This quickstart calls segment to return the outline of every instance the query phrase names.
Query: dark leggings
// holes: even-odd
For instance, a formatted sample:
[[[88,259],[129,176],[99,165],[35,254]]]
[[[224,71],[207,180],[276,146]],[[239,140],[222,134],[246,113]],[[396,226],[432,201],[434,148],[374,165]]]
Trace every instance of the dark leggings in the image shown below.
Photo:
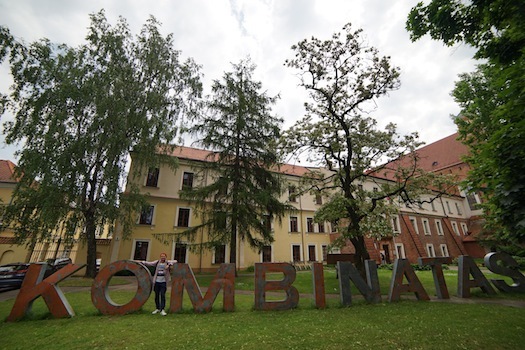
[[[165,309],[166,298],[165,296],[167,288],[166,282],[155,282],[154,286],[155,298],[156,309],[161,310]]]

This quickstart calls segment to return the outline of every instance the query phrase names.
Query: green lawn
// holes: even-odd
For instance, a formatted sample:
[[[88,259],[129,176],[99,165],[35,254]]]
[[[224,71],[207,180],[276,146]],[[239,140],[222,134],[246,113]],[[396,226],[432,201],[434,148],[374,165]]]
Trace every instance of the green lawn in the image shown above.
[[[71,319],[50,319],[45,305],[41,298],[35,301],[32,314],[27,320],[14,323],[0,322],[0,349],[140,349],[160,347],[167,349],[345,349],[353,348],[366,349],[522,349],[525,341],[525,309],[497,305],[418,302],[407,296],[401,302],[370,305],[358,300],[350,307],[341,307],[337,297],[327,299],[328,307],[324,310],[315,309],[311,298],[301,297],[298,309],[279,312],[262,312],[253,310],[254,295],[236,295],[234,313],[221,312],[222,296],[220,292],[212,313],[202,315],[193,313],[186,292],[183,313],[163,317],[149,314],[154,308],[153,298],[149,299],[142,310],[134,314],[123,316],[102,316],[92,305],[89,292],[77,292],[65,294],[77,315]],[[310,293],[312,286],[310,271],[299,272],[294,286],[302,293]],[[417,272],[430,297],[434,295],[432,276],[429,271]],[[337,293],[338,283],[333,272],[328,269],[325,273],[327,293]],[[253,276],[242,276],[236,278],[236,289],[253,290]],[[113,291],[110,298],[123,304],[133,296],[133,291]],[[383,295],[388,293],[391,271],[379,271]],[[446,271],[450,294],[455,295],[457,274],[453,271]],[[0,319],[4,320],[9,313],[14,301],[0,302]],[[212,276],[196,275],[200,285],[204,286],[211,280]],[[521,295],[508,296],[498,295],[498,298],[525,299]],[[484,296],[478,291],[471,300],[479,300]],[[76,281],[66,281],[61,284],[75,283],[80,284]]]

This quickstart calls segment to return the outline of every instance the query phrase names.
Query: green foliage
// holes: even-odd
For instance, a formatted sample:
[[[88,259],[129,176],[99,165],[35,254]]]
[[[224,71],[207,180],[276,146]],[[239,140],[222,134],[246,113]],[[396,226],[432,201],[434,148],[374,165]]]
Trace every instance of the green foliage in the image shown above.
[[[522,56],[525,43],[525,3],[520,0],[480,0],[468,2],[457,0],[433,0],[427,5],[420,1],[411,11],[408,16],[406,27],[413,42],[427,34],[433,39],[441,41],[448,45],[464,42],[478,48],[477,58],[497,58],[498,62],[505,64],[512,62]]]
[[[262,83],[253,80],[254,65],[247,59],[233,65],[233,70],[224,74],[222,80],[215,80],[212,87],[212,94],[207,103],[207,112],[197,116],[192,120],[194,124],[189,131],[198,139],[197,143],[207,149],[215,150],[210,155],[210,162],[203,163],[200,176],[211,176],[208,184],[181,191],[182,198],[192,201],[201,209],[202,224],[194,227],[185,233],[191,240],[199,230],[207,229],[209,240],[204,246],[212,247],[218,244],[230,243],[230,262],[235,263],[237,238],[246,242],[252,247],[260,249],[274,240],[269,222],[275,219],[280,220],[287,207],[278,200],[283,188],[280,176],[274,171],[279,161],[275,147],[280,131],[281,119],[272,115],[271,108],[277,97],[270,97],[262,90]]]
[[[126,165],[131,151],[139,170],[163,161],[172,162],[169,157],[164,157],[171,147],[158,148],[159,144],[170,145],[178,134],[177,123],[183,114],[191,114],[193,106],[201,91],[197,65],[192,61],[181,62],[179,51],[174,50],[172,34],[164,37],[159,32],[159,23],[151,16],[137,37],[133,37],[125,20],[121,17],[115,26],[110,26],[103,11],[92,15],[85,44],[75,48],[63,44],[57,45],[46,39],[27,45],[15,40],[6,27],[0,27],[0,62],[8,58],[14,82],[11,95],[2,97],[0,111],[10,110],[16,119],[4,123],[7,144],[22,143],[17,173],[19,182],[3,220],[5,224],[14,226],[20,242],[33,242],[46,239],[55,230],[61,230],[70,237],[80,230],[88,248],[88,263],[87,276],[95,274],[95,231],[97,226],[112,225],[117,218],[124,223],[125,235],[130,229],[136,212],[144,205],[144,197],[139,195],[137,189],[131,189],[128,195],[122,196],[122,184],[126,175]]]
[[[363,270],[363,261],[369,258],[364,242],[364,234],[379,237],[392,235],[389,215],[395,211],[395,201],[418,202],[423,190],[432,185],[441,194],[446,187],[441,176],[424,173],[418,169],[418,155],[414,151],[420,144],[417,133],[402,136],[397,133],[395,124],[388,124],[383,131],[378,129],[376,120],[369,116],[376,106],[375,99],[385,96],[391,91],[399,89],[399,68],[391,66],[389,57],[381,57],[376,49],[365,44],[361,36],[361,30],[352,31],[351,25],[347,24],[341,33],[334,34],[331,39],[323,41],[316,38],[306,39],[293,46],[295,57],[286,61],[287,66],[299,71],[300,84],[309,94],[311,102],[305,102],[306,115],[282,136],[282,146],[285,152],[294,155],[308,155],[308,160],[323,166],[325,170],[319,171],[304,179],[305,190],[323,194],[330,199],[317,211],[315,220],[339,222],[339,230],[342,234],[341,240],[350,239],[356,250],[356,265]],[[375,188],[363,188],[372,183]]]
[[[426,34],[449,45],[465,42],[477,48],[476,57],[488,59],[474,73],[461,75],[452,94],[461,107],[460,117],[456,118],[461,140],[471,149],[467,160],[472,169],[464,185],[468,190],[483,194],[483,207],[486,220],[484,238],[491,247],[517,245],[523,246],[525,238],[525,120],[522,115],[525,101],[525,2],[518,0],[501,0],[464,2],[457,0],[433,0],[427,6],[420,3],[410,11],[406,27],[411,33],[412,40],[416,40]]]

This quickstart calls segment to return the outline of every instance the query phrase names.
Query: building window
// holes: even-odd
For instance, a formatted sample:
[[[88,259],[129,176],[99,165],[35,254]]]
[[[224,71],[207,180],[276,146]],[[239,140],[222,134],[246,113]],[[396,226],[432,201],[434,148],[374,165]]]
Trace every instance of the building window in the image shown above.
[[[147,260],[148,253],[149,241],[145,240],[136,240],[134,246],[133,260],[137,260],[142,261]]]
[[[437,219],[435,221],[436,228],[438,235],[442,235],[444,234],[443,231],[441,220]]]
[[[152,205],[144,208],[143,209],[140,216],[139,223],[139,224],[144,225],[152,225],[153,221],[154,206]]]
[[[301,261],[300,245],[292,245],[292,259],[294,262],[299,261]]]
[[[149,168],[146,180],[146,184],[145,185],[149,187],[157,187],[158,185],[159,172],[159,168]]]
[[[399,226],[399,221],[397,216],[393,216],[391,220],[392,221],[392,225],[393,231],[394,233],[398,233],[400,231]]]
[[[324,226],[324,222],[320,222],[322,223],[318,223],[318,232],[320,233],[324,233],[325,231]]]
[[[416,217],[410,217],[409,219],[415,232],[415,233],[419,235],[418,224],[417,226],[417,221]]]
[[[295,216],[290,216],[290,232],[298,232],[298,218]]]
[[[265,228],[268,232],[272,232],[273,231],[272,224],[271,216],[267,214],[265,215],[263,215],[263,224]]]
[[[456,202],[455,204],[457,212],[458,215],[462,215],[462,213],[460,205]]]
[[[436,212],[437,211],[435,205],[434,201],[432,201],[430,202],[432,211]]]
[[[228,219],[228,215],[226,212],[222,211],[217,211],[215,214],[214,220],[213,224],[214,224],[215,229],[219,231],[226,230],[227,226]]]
[[[190,209],[188,208],[179,208],[178,213],[177,223],[177,227],[189,227],[190,217]]]
[[[321,246],[322,250],[322,255],[323,261],[327,261],[327,256],[328,252],[327,245],[323,245]]]
[[[440,244],[440,246],[441,252],[443,257],[449,257],[449,255],[448,248],[446,244]]]
[[[405,246],[401,243],[396,243],[396,251],[397,257],[398,259],[402,259],[406,258],[404,247]]]
[[[220,184],[220,186],[217,193],[220,196],[226,196],[228,193],[228,184],[225,179],[224,177],[219,177],[219,180],[216,182]]]
[[[465,223],[461,223],[461,225],[463,232],[464,235],[468,235],[468,228],[466,224]]]
[[[296,203],[297,202],[297,198],[296,187],[294,186],[289,186],[288,191],[289,197],[289,201],[292,202]]]
[[[312,233],[310,232],[314,232],[314,223],[313,218],[309,217],[307,219],[307,232]]]
[[[467,194],[466,198],[467,198],[468,203],[471,210],[475,210],[479,209],[479,202],[478,197],[474,194]]]
[[[175,260],[180,263],[187,263],[187,252],[188,248],[187,244],[183,243],[176,243],[174,250],[174,254],[173,255]]]
[[[452,221],[451,223],[454,233],[459,236],[460,234],[457,223]]]
[[[316,249],[315,245],[309,245],[308,248],[308,261],[312,261],[310,262],[316,261]]]
[[[272,260],[272,247],[270,246],[263,246],[262,252],[262,262],[271,262]]]
[[[444,202],[446,203],[447,210],[449,214],[452,214],[452,211],[451,210],[449,201]]]
[[[435,253],[434,249],[433,244],[427,244],[426,247],[428,255],[428,257],[435,257]]]
[[[423,226],[424,230],[424,234],[427,235],[431,235],[430,227],[429,224],[428,219],[422,219]]]
[[[323,203],[321,194],[316,194],[315,199],[315,203],[318,205],[322,205],[322,203]]]
[[[226,245],[220,245],[214,248],[214,259],[213,263],[216,264],[226,263]]]
[[[191,189],[193,186],[194,174],[190,172],[184,172],[183,175],[182,185],[182,189]]]

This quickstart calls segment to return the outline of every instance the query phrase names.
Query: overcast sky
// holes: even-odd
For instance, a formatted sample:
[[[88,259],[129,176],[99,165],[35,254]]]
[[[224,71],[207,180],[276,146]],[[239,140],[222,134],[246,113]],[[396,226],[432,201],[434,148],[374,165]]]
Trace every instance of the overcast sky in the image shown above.
[[[104,9],[111,24],[115,24],[119,15],[126,18],[133,32],[137,33],[151,14],[162,23],[163,34],[174,33],[175,47],[182,52],[183,58],[191,57],[202,66],[205,89],[209,90],[211,80],[221,78],[224,72],[232,70],[230,65],[249,55],[257,67],[255,78],[262,82],[269,95],[280,94],[281,98],[274,107],[274,112],[285,120],[285,127],[289,127],[303,115],[303,104],[307,95],[298,86],[298,81],[292,69],[283,66],[285,59],[293,57],[291,46],[304,38],[316,37],[323,40],[342,30],[344,24],[351,22],[354,28],[362,28],[369,44],[378,48],[381,55],[391,56],[392,62],[401,68],[401,88],[378,100],[377,109],[373,114],[381,125],[391,122],[396,123],[402,135],[417,130],[421,140],[428,144],[457,131],[449,115],[458,113],[459,109],[450,95],[458,74],[474,70],[473,49],[462,45],[447,47],[428,38],[412,43],[405,29],[407,14],[419,0],[173,0],[138,1],[118,0],[0,0],[0,25],[8,27],[13,35],[30,43],[44,37],[54,42],[77,46],[83,43],[89,24],[89,14]],[[0,68],[0,91],[7,93],[10,83],[8,65],[4,62]],[[0,159],[16,160],[13,154],[15,147],[5,146],[2,135],[0,141]],[[10,117],[2,116],[2,123]]]

